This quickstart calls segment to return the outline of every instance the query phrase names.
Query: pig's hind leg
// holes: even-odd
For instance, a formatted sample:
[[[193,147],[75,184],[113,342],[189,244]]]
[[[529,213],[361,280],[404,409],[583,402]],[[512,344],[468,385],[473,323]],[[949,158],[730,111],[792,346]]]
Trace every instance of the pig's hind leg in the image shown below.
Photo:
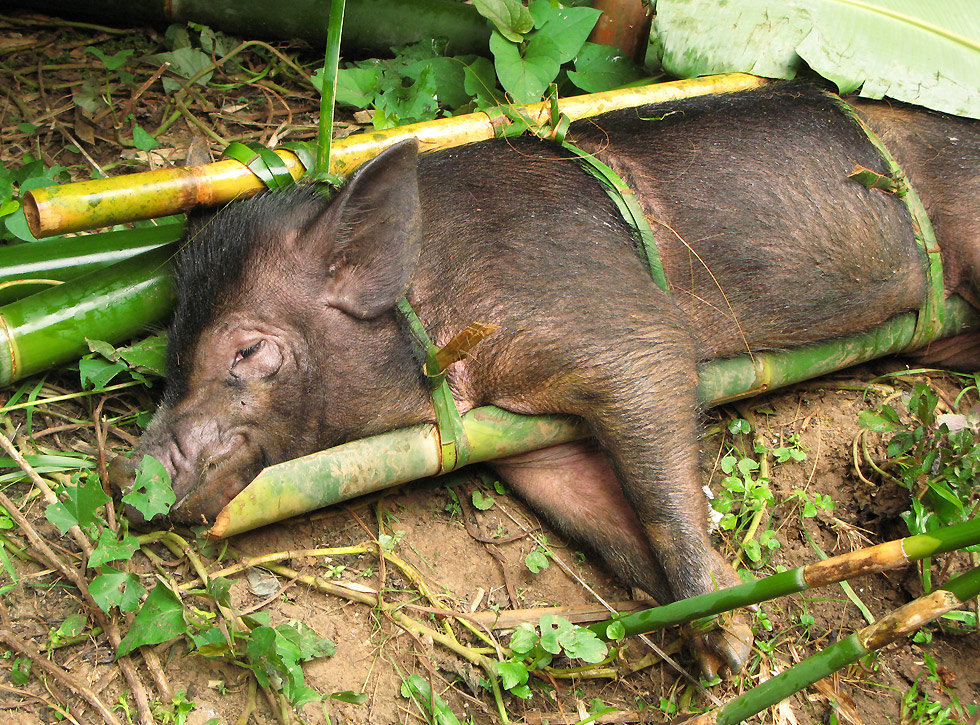
[[[672,601],[674,597],[639,520],[623,494],[621,486],[607,458],[592,441],[582,441],[548,448],[495,461],[491,464],[503,480],[524,500],[553,526],[569,537],[588,544],[598,553],[622,583],[645,590],[661,603]],[[751,632],[742,620],[735,620],[728,628],[692,637],[702,668],[711,677],[725,664],[733,671],[744,665],[751,645]],[[717,569],[731,568],[711,549]]]

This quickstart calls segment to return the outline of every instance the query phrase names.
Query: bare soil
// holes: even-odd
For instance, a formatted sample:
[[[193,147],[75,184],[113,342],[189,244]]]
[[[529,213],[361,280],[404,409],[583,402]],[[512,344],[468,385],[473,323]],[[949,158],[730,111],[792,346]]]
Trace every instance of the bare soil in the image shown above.
[[[484,674],[432,637],[409,632],[394,620],[394,610],[471,647],[487,646],[453,619],[433,616],[437,609],[479,614],[500,610],[582,606],[629,600],[628,593],[588,554],[542,525],[519,501],[488,488],[486,474],[470,469],[444,479],[422,481],[236,537],[224,549],[213,545],[201,554],[209,570],[274,552],[350,546],[374,541],[381,533],[399,537],[394,553],[408,565],[402,570],[372,554],[323,556],[296,554],[281,562],[301,575],[314,575],[357,593],[382,592],[382,609],[321,591],[299,577],[262,573],[233,576],[232,601],[239,610],[265,610],[275,623],[299,619],[336,644],[337,654],[304,665],[306,683],[321,693],[353,691],[368,695],[365,705],[328,700],[325,708],[309,704],[297,717],[309,722],[413,723],[424,721],[419,709],[399,692],[404,678],[416,673],[428,681],[462,722],[500,723],[493,696],[480,682]],[[317,97],[268,52],[240,58],[253,72],[271,64],[277,69],[266,80],[243,84],[228,92],[200,87],[186,112],[169,104],[159,80],[139,90],[157,67],[130,63],[136,82],[126,85],[110,79],[114,109],[124,106],[134,117],[84,110],[72,98],[86,79],[105,84],[106,72],[86,47],[137,49],[137,56],[161,50],[159,33],[67,26],[55,19],[21,15],[0,18],[0,161],[15,169],[29,153],[85,179],[93,162],[117,174],[182,161],[189,147],[222,148],[202,127],[228,141],[254,139],[265,143],[313,136]],[[806,461],[772,465],[771,484],[777,503],[768,509],[762,528],[774,528],[779,546],[755,573],[759,576],[816,560],[816,545],[829,556],[908,534],[898,514],[908,506],[908,493],[876,477],[860,452],[858,413],[926,378],[953,404],[960,381],[943,373],[919,373],[872,384],[882,373],[904,369],[897,360],[872,364],[705,414],[703,469],[712,489],[719,488],[718,453],[731,445],[726,422],[733,417],[752,417],[771,448],[798,433]],[[773,629],[758,626],[756,653],[748,673],[705,689],[682,676],[635,639],[599,677],[541,676],[530,702],[504,695],[510,721],[532,723],[581,721],[597,699],[616,710],[595,722],[660,722],[710,706],[709,693],[723,702],[866,624],[864,617],[839,586],[762,605]],[[764,722],[900,723],[902,698],[915,681],[941,704],[950,698],[925,676],[924,655],[937,661],[942,682],[964,705],[980,703],[980,643],[976,635],[933,630],[930,643],[895,643],[868,662],[850,667],[761,716]],[[134,717],[133,701],[106,637],[89,629],[80,643],[39,654],[26,684],[15,679],[10,651],[0,644],[0,707],[14,723],[52,722],[65,709],[82,724],[102,719],[77,693],[86,687],[111,706],[123,700],[117,718]],[[21,451],[80,451],[104,458],[129,449],[140,430],[113,422],[137,409],[151,409],[155,392],[129,390],[36,406],[30,423],[23,411],[1,414],[4,431]],[[153,700],[169,700],[160,692],[183,690],[196,706],[187,723],[235,722],[255,698],[252,723],[277,722],[269,703],[251,687],[247,669],[190,654],[183,639],[151,647],[164,673],[155,677],[143,656],[131,657]],[[76,590],[42,563],[14,560],[20,583],[0,598],[0,630],[37,649],[72,612],[88,613]],[[876,619],[922,593],[915,568],[854,581],[853,591]],[[43,498],[26,482],[4,489],[38,532],[67,561],[79,565],[78,548],[45,521]],[[156,568],[141,554],[131,564],[152,585],[155,572],[166,571],[176,582],[194,579],[186,559],[156,547]],[[134,119],[146,129],[157,129],[174,112],[179,116],[158,138],[161,153],[150,157],[126,145]],[[79,390],[77,373],[68,371],[28,381],[40,400]],[[803,520],[791,493],[797,489],[831,496],[834,512]],[[650,636],[697,680],[696,666],[675,629]],[[538,546],[533,537],[544,537],[553,563],[539,574],[530,573],[523,558]],[[933,562],[937,580],[966,566],[960,553]],[[477,486],[494,496],[495,506],[478,512],[469,501]],[[312,68],[315,56],[281,45],[276,48]],[[68,676],[63,681],[42,673],[41,658],[54,663]],[[880,463],[884,452],[878,436],[866,437],[870,455]],[[16,529],[3,541],[8,552],[24,543]],[[487,630],[488,636],[506,646],[507,631]],[[721,539],[721,548],[734,557],[738,542]],[[0,391],[0,406],[8,402],[11,389]],[[238,82],[242,72],[221,81]]]

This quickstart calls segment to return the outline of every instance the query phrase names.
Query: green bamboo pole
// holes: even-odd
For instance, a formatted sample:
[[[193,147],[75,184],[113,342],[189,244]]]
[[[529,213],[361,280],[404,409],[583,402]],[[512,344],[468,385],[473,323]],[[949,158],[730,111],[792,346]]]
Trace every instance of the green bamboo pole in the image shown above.
[[[263,183],[242,164],[230,159],[202,166],[160,170],[34,189],[24,195],[24,211],[31,231],[39,238],[65,232],[86,230],[184,212],[199,204],[216,205],[253,195],[265,188]],[[423,152],[463,145],[496,137],[504,116],[492,118],[487,113],[474,113],[379,131],[371,131],[332,141],[330,172],[344,177],[387,147],[407,138],[417,138]],[[671,101],[689,97],[751,89],[765,83],[764,79],[744,74],[731,74],[657,84],[560,99],[560,111],[572,120],[590,117],[618,109]],[[515,108],[537,124],[547,124],[551,116],[551,103],[544,102]],[[277,148],[277,152],[296,180],[305,173],[302,162],[292,151]],[[316,150],[310,145],[310,157],[316,157]]]
[[[627,637],[689,622],[739,608],[861,576],[894,569],[925,558],[950,552],[980,543],[980,517],[967,522],[941,528],[930,533],[911,536],[834,557],[758,580],[664,605],[618,618],[593,624],[588,628],[604,639],[608,627],[614,620],[623,626]]]
[[[313,173],[316,178],[329,171],[329,162],[331,154],[332,133],[336,90],[336,80],[339,67],[339,57],[342,34],[344,24],[345,0],[331,0],[331,5],[322,78],[320,117],[318,125],[317,156]]]
[[[0,385],[71,361],[88,352],[86,338],[104,340],[115,345],[165,320],[172,304],[172,296],[169,261],[176,247],[171,243],[103,269],[98,269],[80,277],[0,307]]]
[[[420,425],[357,441],[265,468],[218,516],[209,536],[225,537],[383,488],[440,473],[441,468],[440,447],[435,425]],[[899,316],[871,332],[790,351],[757,353],[753,356],[707,362],[702,368],[699,395],[701,403],[711,405],[751,395],[903,349],[902,341],[910,338],[915,326],[914,313]],[[480,436],[499,438],[501,446],[511,446],[510,441],[520,441],[520,446],[494,455],[474,454],[471,463],[533,450],[587,435],[578,421],[555,419],[553,425],[569,427],[562,434],[548,427],[548,435],[537,436],[523,426],[532,420],[549,421],[548,417],[518,416],[490,407],[473,410],[463,418],[469,436],[471,420],[479,415]],[[947,299],[946,325],[940,334],[949,336],[980,324],[977,313],[957,296]]]
[[[926,624],[948,612],[961,606],[980,593],[980,566],[953,579],[933,593],[923,596],[883,617],[877,622],[837,642],[731,701],[718,710],[707,713],[687,721],[688,725],[734,725],[741,722],[865,656],[870,653],[913,633]]]
[[[172,23],[195,22],[242,37],[290,40],[302,39],[319,48],[326,37],[328,17],[321,0],[149,0],[72,0],[6,0],[5,6],[17,6],[62,17],[84,18],[113,25],[126,24],[152,24],[163,27]],[[351,4],[345,25],[344,51],[387,55],[392,47],[440,37],[450,39],[447,52],[454,55],[465,54],[488,55],[490,27],[473,6],[450,0],[358,0]]]
[[[6,246],[0,256],[0,306],[27,296],[51,286],[74,278],[142,253],[179,240],[183,234],[184,223],[172,223],[143,229],[126,230]]]

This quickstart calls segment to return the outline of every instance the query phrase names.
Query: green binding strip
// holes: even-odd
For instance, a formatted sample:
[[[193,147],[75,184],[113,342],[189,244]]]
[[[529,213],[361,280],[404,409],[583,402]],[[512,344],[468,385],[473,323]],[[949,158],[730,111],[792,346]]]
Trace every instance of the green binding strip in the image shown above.
[[[659,252],[651,227],[637,199],[633,189],[613,170],[597,158],[567,141],[566,136],[571,122],[568,117],[560,113],[556,86],[553,83],[549,94],[550,106],[550,121],[548,126],[534,128],[534,132],[541,138],[553,140],[575,155],[580,166],[598,179],[602,187],[617,207],[622,217],[635,231],[639,245],[639,250],[646,262],[651,276],[656,284],[665,292],[669,294],[669,288]],[[529,125],[529,120],[523,120]]]
[[[467,464],[470,457],[470,448],[461,417],[452,394],[444,369],[440,368],[436,358],[440,348],[432,343],[421,322],[406,298],[402,296],[397,303],[397,307],[407,322],[413,334],[424,348],[425,354],[425,373],[430,382],[437,426],[439,434],[441,455],[440,474],[445,474]]]
[[[655,242],[652,229],[633,191],[616,172],[592,155],[566,141],[562,141],[562,146],[575,154],[582,168],[592,173],[600,182],[603,188],[616,205],[625,221],[633,227],[638,237],[640,249],[654,282],[665,292],[670,293],[658,248]]]
[[[877,135],[864,121],[850,105],[829,93],[838,106],[865,134],[878,151],[890,170],[891,185],[880,179],[868,178],[867,170],[857,169],[850,177],[866,186],[894,194],[904,201],[912,219],[914,236],[920,251],[926,283],[926,293],[918,313],[914,332],[906,349],[911,350],[923,347],[938,337],[945,324],[946,305],[942,258],[933,227],[921,200],[900,166]]]
[[[236,160],[244,165],[271,190],[293,185],[294,181],[287,167],[280,157],[267,148],[255,143],[246,144],[234,142],[223,151],[223,156]]]

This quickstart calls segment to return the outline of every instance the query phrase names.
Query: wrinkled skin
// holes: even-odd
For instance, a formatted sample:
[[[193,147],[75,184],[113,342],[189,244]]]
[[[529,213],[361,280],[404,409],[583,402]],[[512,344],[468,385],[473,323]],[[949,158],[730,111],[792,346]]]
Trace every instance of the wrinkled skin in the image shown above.
[[[418,157],[414,142],[397,145],[363,167],[331,202],[307,187],[272,193],[227,209],[192,235],[177,264],[178,303],[171,332],[168,390],[136,453],[156,455],[172,474],[178,501],[173,520],[207,522],[264,466],[357,438],[434,418],[416,344],[393,305],[405,293],[438,345],[475,320],[502,327],[448,373],[460,410],[490,404],[523,414],[571,413],[587,420],[595,439],[496,461],[497,472],[536,510],[564,532],[591,545],[622,580],[666,602],[737,583],[733,570],[711,546],[699,471],[696,398],[699,362],[753,350],[790,347],[867,329],[920,304],[925,280],[906,211],[897,199],[844,178],[857,164],[885,173],[880,157],[826,97],[806,87],[792,85],[619,112],[573,125],[570,139],[616,169],[634,189],[654,229],[671,289],[669,297],[655,286],[634,248],[633,234],[600,186],[558,147],[530,139],[492,141]],[[935,218],[948,271],[947,289],[977,304],[980,263],[980,134],[977,123],[926,112],[862,103],[862,111],[899,158]],[[742,621],[695,639],[704,670],[739,669],[748,656],[752,636]],[[978,365],[976,335],[932,350],[962,365]],[[134,463],[116,462],[112,473],[117,488],[128,486]]]

